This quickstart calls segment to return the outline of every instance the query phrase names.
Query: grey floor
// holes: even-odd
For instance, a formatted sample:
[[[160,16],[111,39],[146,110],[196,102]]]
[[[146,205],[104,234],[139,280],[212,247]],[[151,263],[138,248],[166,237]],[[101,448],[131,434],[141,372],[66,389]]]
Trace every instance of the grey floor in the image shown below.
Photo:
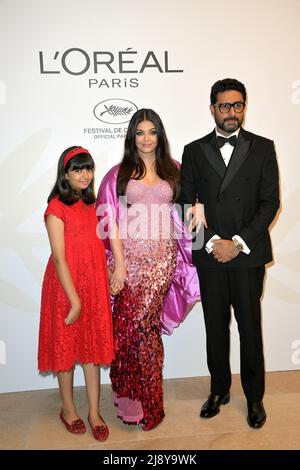
[[[165,408],[166,416],[163,422],[155,429],[146,433],[138,426],[126,426],[116,416],[116,410],[112,403],[112,394],[110,385],[103,385],[101,389],[101,413],[110,428],[110,438],[104,443],[98,443],[93,437],[89,428],[84,435],[77,436],[68,432],[58,418],[60,403],[59,393],[57,389],[27,392],[0,394],[0,449],[32,449],[139,450],[183,450],[196,449],[200,450],[243,449],[300,449],[300,371],[266,373],[266,392],[264,402],[268,417],[263,429],[257,430],[251,429],[246,422],[246,404],[238,375],[233,376],[230,404],[222,407],[220,415],[208,420],[199,419],[199,411],[209,392],[209,377],[203,377],[164,380]],[[75,398],[80,416],[87,422],[87,405],[84,387],[76,387]]]

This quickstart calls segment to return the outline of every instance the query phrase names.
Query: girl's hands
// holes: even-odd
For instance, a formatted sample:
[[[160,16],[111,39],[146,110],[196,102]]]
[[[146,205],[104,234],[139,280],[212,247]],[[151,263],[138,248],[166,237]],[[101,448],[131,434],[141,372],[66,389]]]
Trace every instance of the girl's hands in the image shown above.
[[[79,318],[81,311],[81,303],[71,306],[71,308],[66,318],[65,319],[65,323],[66,325],[70,325],[74,323]]]
[[[126,277],[126,268],[124,263],[122,263],[118,265],[117,264],[110,278],[110,288],[112,295],[116,295],[123,289]]]

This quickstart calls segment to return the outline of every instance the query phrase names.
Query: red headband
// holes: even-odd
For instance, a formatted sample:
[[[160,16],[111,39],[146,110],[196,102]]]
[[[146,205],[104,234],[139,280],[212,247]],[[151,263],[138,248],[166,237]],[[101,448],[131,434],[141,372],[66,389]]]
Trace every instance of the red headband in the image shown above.
[[[64,168],[65,168],[69,160],[75,156],[76,155],[81,153],[85,153],[89,154],[89,151],[81,147],[80,147],[73,149],[68,152],[64,157]]]

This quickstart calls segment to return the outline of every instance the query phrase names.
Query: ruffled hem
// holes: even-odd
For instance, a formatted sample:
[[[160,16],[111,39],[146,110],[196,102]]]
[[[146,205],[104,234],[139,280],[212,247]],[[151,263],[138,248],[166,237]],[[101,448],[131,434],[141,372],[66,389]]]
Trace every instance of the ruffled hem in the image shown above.
[[[38,369],[40,373],[51,373],[68,372],[72,370],[76,365],[83,365],[92,363],[93,365],[103,367],[109,367],[114,358],[112,356],[111,360],[97,361],[89,360],[91,361],[76,361],[70,365],[70,364],[63,366],[58,367],[48,366],[38,366]]]
[[[142,405],[139,400],[133,400],[129,398],[125,397],[118,398],[115,393],[114,400],[114,405],[117,407],[118,411],[117,415],[119,419],[121,419],[125,424],[129,424],[136,425],[140,424],[144,417]]]

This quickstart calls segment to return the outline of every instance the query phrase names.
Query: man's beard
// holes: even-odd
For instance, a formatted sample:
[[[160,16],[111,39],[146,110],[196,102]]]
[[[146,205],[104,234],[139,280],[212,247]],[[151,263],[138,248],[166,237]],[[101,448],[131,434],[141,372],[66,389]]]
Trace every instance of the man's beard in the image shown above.
[[[237,117],[228,117],[221,121],[222,120],[215,119],[215,121],[217,125],[217,127],[223,130],[227,133],[232,133],[236,131],[241,127],[243,120],[243,119],[244,118],[240,119]],[[233,121],[229,123],[228,122],[228,121]]]

